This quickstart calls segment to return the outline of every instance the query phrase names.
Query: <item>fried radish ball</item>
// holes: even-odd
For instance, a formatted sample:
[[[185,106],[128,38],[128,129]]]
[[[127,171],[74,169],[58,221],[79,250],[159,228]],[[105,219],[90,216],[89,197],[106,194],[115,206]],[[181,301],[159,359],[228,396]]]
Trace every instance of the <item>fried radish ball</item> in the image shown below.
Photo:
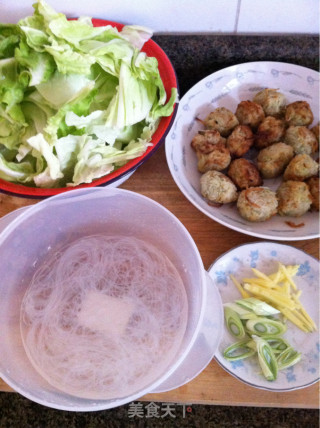
[[[238,195],[236,186],[234,184],[227,176],[220,172],[216,171],[209,171],[202,175],[200,180],[201,192],[202,195],[211,202],[219,204],[223,204],[233,202],[237,200]]]
[[[285,133],[284,142],[289,145],[293,147],[295,154],[306,154],[310,155],[314,153],[318,150],[319,145],[316,137],[311,130],[304,126],[289,126]]]
[[[286,181],[290,180],[301,181],[307,180],[309,178],[318,174],[319,165],[316,161],[312,159],[312,157],[306,154],[298,154],[292,159],[286,168],[284,172],[283,179]]]
[[[226,142],[227,146],[230,151],[231,155],[235,157],[242,157],[246,153],[247,153],[250,148],[253,144],[254,138],[252,131],[249,126],[245,125],[238,125],[232,132],[230,136],[228,137]]]
[[[288,125],[302,126],[306,126],[310,125],[313,121],[313,114],[309,104],[305,101],[297,101],[287,105],[285,113],[285,120]]]
[[[252,101],[262,106],[263,109],[266,116],[272,116],[279,117],[283,115],[285,111],[286,101],[286,97],[275,89],[271,89],[267,88],[257,93],[254,97]]]
[[[215,130],[202,130],[197,133],[192,140],[191,145],[192,148],[196,151],[198,151],[205,154],[209,153],[213,150],[215,145],[219,143],[225,143],[226,140],[222,137],[221,136],[219,132]]]
[[[262,185],[262,179],[259,172],[257,168],[253,163],[248,160],[244,158],[240,158],[232,161],[228,170],[228,175],[240,190],[246,189],[250,187],[256,187]]]
[[[263,178],[274,178],[280,176],[294,156],[294,151],[292,147],[282,142],[279,142],[265,148],[260,151],[257,157],[257,166]]]
[[[306,181],[309,188],[309,190],[311,194],[312,200],[312,204],[311,206],[314,210],[319,211],[319,201],[320,185],[320,181],[319,177],[312,177]]]
[[[237,117],[228,109],[224,107],[219,107],[213,111],[209,113],[209,114],[203,122],[206,128],[216,130],[224,137],[229,135],[232,131],[239,123]]]
[[[208,153],[203,153],[199,151],[196,152],[198,159],[198,168],[199,172],[204,173],[210,170],[214,170],[221,171],[228,167],[231,161],[231,156],[229,150],[224,143],[218,143],[213,146],[212,152]]]
[[[252,187],[246,190],[242,190],[238,198],[237,205],[238,210],[240,215],[246,220],[252,222],[261,222],[265,221],[269,219],[277,213],[278,201],[275,192],[265,187]]]
[[[276,193],[278,200],[278,214],[282,216],[300,217],[304,214],[310,209],[312,201],[312,197],[307,184],[303,182],[290,180],[282,183],[279,187]]]
[[[311,128],[312,133],[313,132],[317,139],[318,143],[320,143],[319,133],[320,129],[320,123],[318,123],[318,124]]]
[[[267,147],[274,143],[281,141],[285,133],[286,126],[284,121],[276,118],[272,116],[267,116],[269,117],[264,118],[260,124],[257,131],[255,138],[255,146],[260,149]]]
[[[241,125],[247,125],[254,129],[256,129],[263,120],[265,116],[263,109],[260,105],[254,102],[248,100],[246,101],[241,101],[238,105],[235,114]]]

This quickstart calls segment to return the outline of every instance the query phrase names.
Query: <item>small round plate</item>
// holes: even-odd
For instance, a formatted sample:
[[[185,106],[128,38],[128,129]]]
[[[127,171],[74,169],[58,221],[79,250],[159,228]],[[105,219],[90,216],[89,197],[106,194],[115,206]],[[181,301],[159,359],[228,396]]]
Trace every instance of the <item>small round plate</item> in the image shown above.
[[[232,274],[239,280],[245,277],[250,277],[254,276],[251,270],[253,266],[264,273],[269,274],[277,270],[279,262],[288,265],[300,264],[300,268],[294,279],[297,286],[302,292],[300,299],[305,308],[318,327],[319,325],[319,262],[308,254],[291,246],[269,242],[247,244],[237,247],[218,258],[209,269],[209,274],[218,286],[223,303],[232,302],[242,297],[228,276]],[[273,391],[288,391],[307,387],[319,380],[319,353],[320,349],[319,332],[305,333],[288,321],[288,328],[284,336],[293,347],[293,348],[302,353],[302,360],[295,365],[279,372],[276,380],[271,382],[266,380],[261,373],[257,358],[253,357],[248,359],[231,362],[224,359],[223,352],[225,348],[237,340],[229,334],[225,326],[223,337],[215,357],[221,366],[232,375],[247,384],[257,388]]]
[[[303,67],[291,64],[276,62],[253,62],[233,66],[220,70],[206,77],[190,89],[181,99],[175,121],[166,139],[166,155],[169,168],[174,180],[181,191],[192,204],[210,218],[232,229],[245,234],[262,238],[276,240],[294,240],[311,239],[319,236],[319,217],[317,212],[309,212],[299,219],[288,217],[275,216],[266,222],[254,223],[244,220],[239,214],[235,204],[228,204],[218,207],[210,206],[200,193],[200,179],[201,175],[197,168],[197,157],[190,145],[193,136],[204,127],[196,118],[205,119],[207,115],[217,107],[226,107],[234,113],[239,102],[245,100],[252,100],[256,93],[266,87],[276,88],[286,96],[287,103],[302,100],[308,101],[315,117],[313,125],[319,122],[319,73]],[[264,180],[264,186],[276,190],[282,178]],[[290,226],[286,221],[296,224],[304,223],[302,227],[295,228]]]

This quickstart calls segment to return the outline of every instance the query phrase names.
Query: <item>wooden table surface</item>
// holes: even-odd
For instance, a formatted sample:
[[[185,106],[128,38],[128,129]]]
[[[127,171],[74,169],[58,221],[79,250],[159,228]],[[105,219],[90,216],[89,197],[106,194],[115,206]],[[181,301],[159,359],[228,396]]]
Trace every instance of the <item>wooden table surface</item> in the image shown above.
[[[227,228],[210,219],[192,205],[179,190],[171,176],[166,162],[164,145],[128,179],[121,187],[144,195],[160,203],[172,212],[187,228],[194,240],[202,257],[206,270],[218,256],[238,245],[245,243],[260,241],[260,239],[242,234]],[[165,393],[149,394],[143,397],[140,401],[173,402],[177,403],[231,405],[269,407],[314,408],[319,408],[319,383],[303,389],[284,393],[265,391],[248,386],[233,377],[222,369],[214,358],[204,371],[192,381],[181,387]],[[20,207],[36,203],[37,200],[21,198],[0,194],[0,217]],[[287,243],[318,258],[319,250],[319,239],[314,239]],[[0,379],[0,391],[11,391],[13,390]]]

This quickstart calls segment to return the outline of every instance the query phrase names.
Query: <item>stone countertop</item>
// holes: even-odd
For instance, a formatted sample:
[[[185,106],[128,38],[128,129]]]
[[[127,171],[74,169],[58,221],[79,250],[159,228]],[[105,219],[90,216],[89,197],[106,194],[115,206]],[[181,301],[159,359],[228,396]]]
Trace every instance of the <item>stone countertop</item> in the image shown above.
[[[285,62],[304,66],[319,71],[319,36],[266,36],[206,35],[156,35],[152,39],[161,46],[170,59],[177,73],[180,91],[180,97],[198,81],[216,71],[232,65],[240,64],[245,62],[264,61],[272,61]]]

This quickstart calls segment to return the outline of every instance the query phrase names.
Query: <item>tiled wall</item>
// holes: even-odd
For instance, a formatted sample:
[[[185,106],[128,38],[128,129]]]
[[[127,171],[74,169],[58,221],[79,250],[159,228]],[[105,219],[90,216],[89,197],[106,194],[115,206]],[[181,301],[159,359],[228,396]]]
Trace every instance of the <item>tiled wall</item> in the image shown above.
[[[319,0],[90,0],[49,0],[50,5],[69,16],[88,15],[125,23],[144,25],[153,29],[154,33],[163,33],[176,34],[187,33],[262,34],[319,34]],[[33,13],[32,5],[35,0],[0,0],[0,22],[17,22],[20,18]]]

